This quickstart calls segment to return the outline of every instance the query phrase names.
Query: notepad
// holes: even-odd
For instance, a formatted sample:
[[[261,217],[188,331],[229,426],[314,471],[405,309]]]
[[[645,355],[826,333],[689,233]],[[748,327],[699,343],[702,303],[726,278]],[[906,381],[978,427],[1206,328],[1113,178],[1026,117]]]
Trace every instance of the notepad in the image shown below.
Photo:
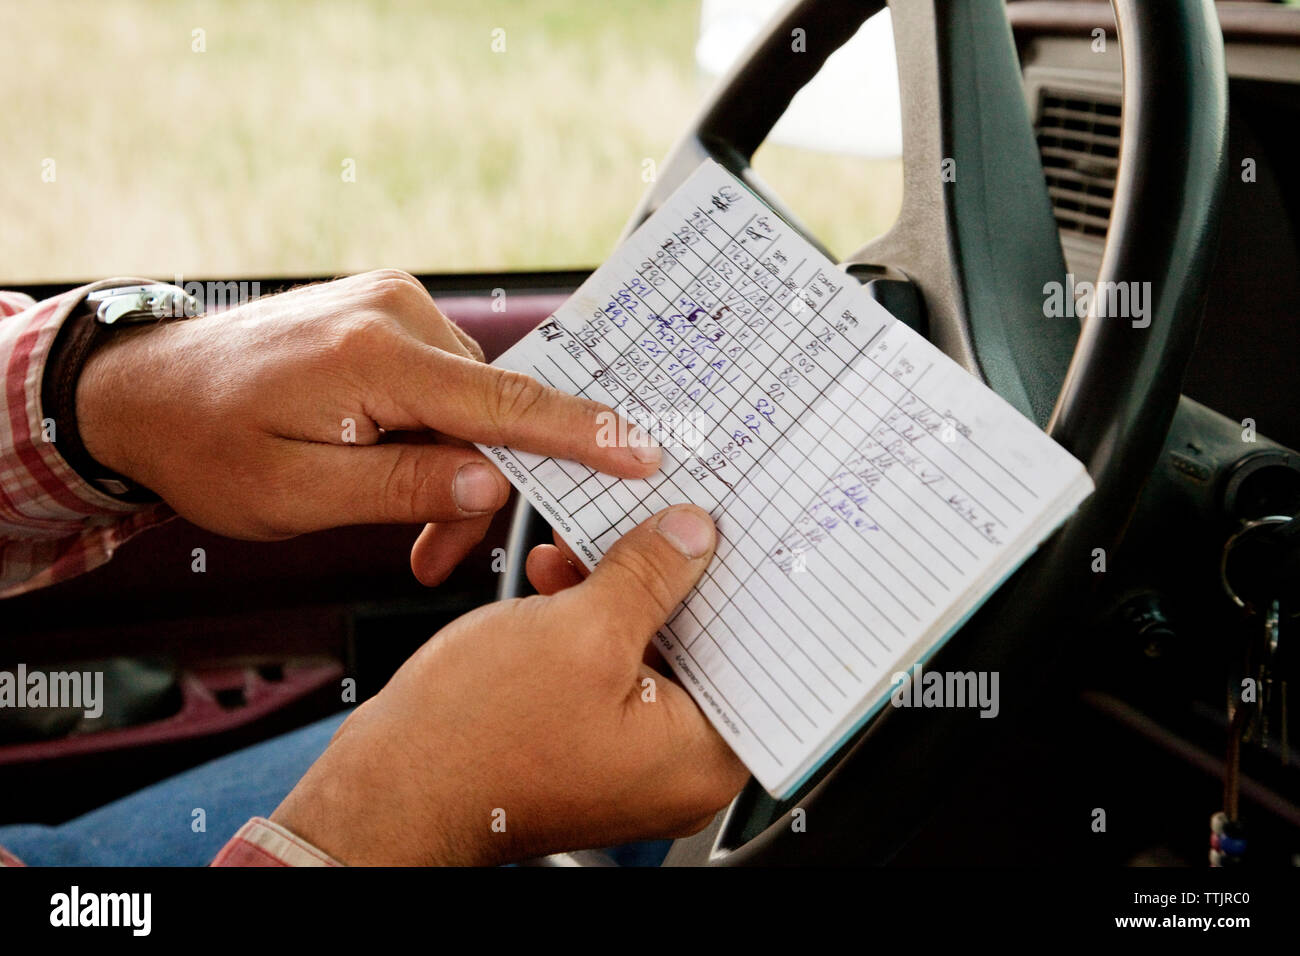
[[[480,446],[589,568],[627,531],[670,504],[692,502],[708,510],[718,524],[718,551],[700,583],[655,637],[664,658],[724,739],[772,796],[790,796],[882,706],[889,706],[902,675],[929,657],[1093,490],[1083,466],[999,396],[894,317],[726,170],[708,160],[557,311],[496,361],[553,386],[612,406],[664,445],[663,468],[649,480],[617,480],[575,463],[498,447]]]

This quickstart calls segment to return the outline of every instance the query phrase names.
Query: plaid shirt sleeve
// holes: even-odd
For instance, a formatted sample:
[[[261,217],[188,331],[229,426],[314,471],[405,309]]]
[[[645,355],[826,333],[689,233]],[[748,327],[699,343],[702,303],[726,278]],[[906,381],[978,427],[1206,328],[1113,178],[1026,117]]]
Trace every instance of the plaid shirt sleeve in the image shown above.
[[[312,866],[342,866],[340,862],[302,840],[285,828],[267,819],[256,817],[244,825],[219,853],[211,865],[215,867],[289,867]]]
[[[102,493],[74,472],[57,450],[57,424],[46,418],[41,407],[41,386],[47,358],[58,329],[88,292],[105,287],[140,281],[117,279],[95,283],[37,303],[28,296],[0,291],[0,374],[3,378],[4,399],[0,416],[0,599],[71,578],[108,562],[117,547],[138,532],[173,516],[165,505],[130,505]]]

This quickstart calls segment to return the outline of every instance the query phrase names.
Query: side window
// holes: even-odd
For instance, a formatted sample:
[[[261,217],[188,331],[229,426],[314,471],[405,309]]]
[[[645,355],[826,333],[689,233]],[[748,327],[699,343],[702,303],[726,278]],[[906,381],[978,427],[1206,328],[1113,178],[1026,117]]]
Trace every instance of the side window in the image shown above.
[[[701,91],[692,57],[699,26],[699,0],[600,3],[589,0],[393,0],[365,3],[148,2],[144,0],[108,0],[85,4],[7,3],[0,13],[6,52],[0,59],[0,82],[8,95],[0,119],[0,281],[58,281],[117,274],[218,276],[329,275],[387,265],[416,272],[524,270],[593,266],[605,258],[660,162],[698,107]]]

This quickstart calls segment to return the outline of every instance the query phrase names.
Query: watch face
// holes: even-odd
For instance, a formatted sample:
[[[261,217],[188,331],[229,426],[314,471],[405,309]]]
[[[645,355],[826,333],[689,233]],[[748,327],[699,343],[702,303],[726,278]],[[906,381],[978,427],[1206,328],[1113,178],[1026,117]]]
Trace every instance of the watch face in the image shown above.
[[[109,325],[134,323],[174,318],[185,318],[202,314],[202,308],[197,299],[175,286],[160,283],[145,285],[127,286],[98,290],[89,294],[87,299],[96,305],[96,315],[99,322]]]

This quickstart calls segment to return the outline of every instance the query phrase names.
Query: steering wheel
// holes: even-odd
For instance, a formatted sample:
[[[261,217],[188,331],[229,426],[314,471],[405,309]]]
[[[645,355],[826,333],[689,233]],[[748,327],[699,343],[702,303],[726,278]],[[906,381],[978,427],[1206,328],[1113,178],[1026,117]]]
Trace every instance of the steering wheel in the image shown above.
[[[1044,317],[1044,284],[1065,281],[1066,268],[1024,95],[1018,59],[1003,0],[891,0],[903,115],[904,194],[901,214],[891,231],[861,248],[843,263],[850,273],[877,285],[883,300],[921,302],[930,340],[1028,416],[1086,465],[1097,489],[1092,496],[933,658],[932,670],[997,671],[1008,689],[1042,677],[1062,649],[1069,605],[1089,598],[1093,549],[1114,549],[1164,443],[1198,329],[1217,232],[1225,176],[1227,86],[1222,39],[1213,0],[1113,0],[1123,71],[1122,133],[1114,205],[1097,282],[1150,282],[1150,326],[1088,313],[1081,325]],[[774,802],[754,782],[701,834],[675,842],[666,864],[881,863],[897,853],[969,765],[983,723],[960,709],[883,709],[845,752],[785,803]],[[665,163],[627,228],[638,226],[706,157],[716,159],[799,227],[749,167],[753,154],[797,93],[885,0],[794,0],[775,17],[722,82]],[[522,500],[513,519],[501,596],[527,593],[522,564],[530,547],[548,537],[545,522]],[[797,833],[787,810],[799,807],[816,823]],[[1012,693],[1002,702],[1002,713],[1025,707],[1027,695]],[[806,53],[791,48],[795,29],[806,32]]]

